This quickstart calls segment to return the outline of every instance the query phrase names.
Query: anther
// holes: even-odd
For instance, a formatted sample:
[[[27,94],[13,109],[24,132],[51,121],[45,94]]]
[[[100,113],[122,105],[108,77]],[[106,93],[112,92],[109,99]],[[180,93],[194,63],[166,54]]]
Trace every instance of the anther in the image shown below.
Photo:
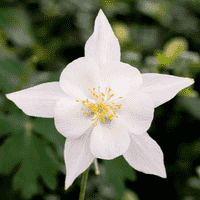
[[[111,88],[110,87],[105,89],[105,94],[102,92],[100,92],[100,87],[98,87],[98,96],[97,94],[94,87],[92,91],[89,89],[88,89],[90,92],[92,97],[95,101],[95,103],[92,102],[87,99],[84,101],[82,101],[82,103],[85,107],[86,108],[81,108],[81,110],[85,110],[83,109],[88,108],[90,109],[90,112],[83,112],[83,114],[88,114],[88,116],[96,116],[91,121],[95,122],[91,125],[93,126],[97,126],[98,122],[103,121],[104,123],[106,122],[105,118],[110,120],[111,122],[115,116],[117,118],[119,117],[116,115],[116,111],[112,109],[120,109],[122,105],[117,105],[113,102],[118,99],[116,99],[109,102],[109,100],[115,95],[113,94],[109,94],[111,90]],[[121,97],[117,98],[119,99],[123,98]],[[75,100],[78,102],[79,102],[79,100]]]

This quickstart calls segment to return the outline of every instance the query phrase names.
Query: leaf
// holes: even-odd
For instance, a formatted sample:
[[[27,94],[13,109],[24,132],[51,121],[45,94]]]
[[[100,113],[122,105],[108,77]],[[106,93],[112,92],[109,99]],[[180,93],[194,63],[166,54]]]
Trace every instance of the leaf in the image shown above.
[[[160,64],[167,65],[173,65],[177,58],[179,58],[182,54],[184,52],[188,49],[188,43],[186,39],[181,37],[171,39],[169,42],[166,43],[164,48],[162,52],[158,50],[155,52],[158,60]]]
[[[8,36],[9,37],[17,44],[23,46],[30,46],[34,44],[35,43],[35,39],[33,34],[33,30],[31,28],[30,19],[27,14],[25,10],[21,7],[17,6],[19,7],[11,8],[0,8],[0,23],[3,29]]]
[[[19,82],[19,80],[23,72],[23,66],[25,69],[25,64],[23,63],[21,63],[15,60],[5,59],[7,60],[0,60],[0,80],[1,86],[5,93],[9,93],[14,91],[13,90],[17,85]]]
[[[157,56],[157,61],[158,59],[159,64],[166,65],[171,64],[173,60],[171,59],[173,58],[168,58],[165,54],[161,53],[159,53],[155,56]]]
[[[57,146],[57,149],[60,146],[64,147],[65,140],[64,136],[63,136],[59,133],[55,127],[54,120],[53,118],[35,118],[32,122],[34,126],[34,130],[43,135],[46,139],[50,141]]]
[[[38,178],[40,177],[43,181],[46,186],[52,190],[56,189],[57,183],[56,175],[60,168],[60,164],[58,160],[57,154],[51,147],[48,141],[47,141],[39,134],[35,134],[33,130],[33,124],[26,120],[19,126],[24,128],[19,133],[15,134],[14,130],[11,136],[7,138],[0,148],[0,173],[5,175],[10,174],[15,166],[20,164],[19,169],[14,175],[13,180],[13,186],[14,190],[21,190],[23,197],[30,198],[34,195],[39,192]],[[9,126],[18,126],[14,124],[12,119]]]
[[[22,132],[24,128],[23,126],[25,118],[24,119],[24,115],[22,116],[18,114],[14,114],[6,116],[1,113],[0,116],[0,133],[1,135],[5,133],[13,133],[17,134]],[[15,107],[16,109],[16,106]]]
[[[180,54],[188,49],[188,43],[186,39],[182,37],[177,37],[172,39],[165,45],[163,53],[165,54],[167,58],[171,58],[170,57],[173,59],[177,58]]]
[[[6,140],[3,144],[0,149],[0,174],[7,175],[12,172],[12,171],[15,166],[16,165],[20,163],[20,161],[21,157],[19,153],[21,149],[21,135],[19,134],[17,134],[12,136],[7,139]]]
[[[37,183],[38,172],[37,171],[35,168],[35,164],[33,164],[33,160],[31,160],[31,158],[26,157],[22,162],[22,163],[19,169],[13,178],[13,186],[14,190],[21,190],[22,196],[29,199],[30,198],[36,194],[37,194],[39,189]]]
[[[139,198],[136,194],[136,193],[129,189],[125,189],[127,190],[124,192],[122,200],[139,200]]]
[[[124,180],[127,178],[133,181],[136,180],[136,174],[132,167],[129,165],[123,157],[124,156],[120,156],[112,160],[103,160],[104,163],[106,168],[106,183],[109,184],[114,185],[115,189],[117,193],[117,197],[114,198],[118,199],[121,199],[124,192],[125,187]]]
[[[129,42],[131,42],[130,31],[128,26],[127,26],[123,23],[113,23],[111,24],[112,28],[112,29],[118,39],[120,43]]]
[[[200,179],[196,177],[192,177],[188,179],[188,182],[190,186],[191,187],[195,189],[196,189],[200,190]]]
[[[2,29],[1,24],[0,27],[0,45],[1,43],[0,48],[0,60],[6,59],[10,58],[8,59],[15,59],[16,56],[15,53],[11,47],[9,48],[7,44],[7,40],[9,39],[5,33]]]
[[[189,73],[191,77],[195,77],[198,72],[199,74],[200,70],[200,64],[190,64],[189,67]]]
[[[36,137],[33,133],[32,135],[32,144],[34,144],[32,148],[31,150],[30,148],[30,154],[32,154],[32,158],[31,161],[33,166],[35,165],[37,171],[39,176],[40,176],[48,187],[53,190],[54,189],[56,188],[56,174],[59,168],[59,163],[55,155],[55,154],[47,143],[43,139]],[[34,160],[35,158],[35,162]]]
[[[177,106],[178,106],[184,109],[190,114],[196,118],[200,120],[200,99],[196,98],[186,97],[180,97],[178,98],[177,99],[177,104],[176,102]]]
[[[198,97],[198,92],[194,90],[193,91],[193,86],[188,86],[190,87],[185,88],[178,93],[178,96],[182,96],[196,98]]]

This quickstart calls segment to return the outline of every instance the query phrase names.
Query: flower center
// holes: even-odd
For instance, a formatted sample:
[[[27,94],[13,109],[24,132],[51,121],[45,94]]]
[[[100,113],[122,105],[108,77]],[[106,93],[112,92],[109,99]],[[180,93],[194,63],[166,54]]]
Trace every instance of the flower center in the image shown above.
[[[113,120],[113,117],[119,117],[116,115],[116,111],[113,109],[120,109],[122,105],[117,105],[113,102],[118,99],[116,99],[111,101],[110,100],[112,96],[113,98],[114,94],[109,95],[111,90],[110,88],[106,89],[108,88],[105,89],[105,94],[101,92],[100,94],[100,87],[98,87],[98,95],[95,91],[95,89],[94,87],[92,92],[89,88],[88,90],[90,91],[92,97],[95,101],[95,103],[92,102],[87,99],[85,100],[87,101],[82,101],[82,104],[86,107],[81,109],[81,110],[85,110],[83,109],[87,108],[91,111],[87,112],[83,112],[83,114],[88,114],[88,116],[97,116],[91,120],[95,122],[91,125],[93,126],[97,126],[98,122],[102,121],[104,122]],[[120,99],[124,97],[122,97],[117,98]],[[78,102],[79,102],[79,100],[75,100]]]

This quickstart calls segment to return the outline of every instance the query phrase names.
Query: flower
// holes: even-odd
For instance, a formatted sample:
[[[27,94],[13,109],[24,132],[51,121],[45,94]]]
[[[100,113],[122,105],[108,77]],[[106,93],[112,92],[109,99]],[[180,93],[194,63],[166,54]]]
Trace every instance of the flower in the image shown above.
[[[163,161],[163,154],[158,144],[146,132],[149,128],[153,119],[154,108],[170,100],[182,89],[189,86],[194,83],[193,79],[153,73],[141,74],[138,69],[120,61],[120,48],[118,40],[115,36],[109,23],[101,9],[95,21],[94,32],[85,44],[85,57],[78,58],[72,62],[62,71],[59,82],[44,83],[37,86],[5,95],[11,100],[28,115],[39,117],[54,118],[56,128],[66,139],[64,151],[64,156],[67,174],[65,184],[66,188],[72,184],[76,177],[88,168],[95,158],[108,159],[113,159],[122,155],[131,166],[137,170],[149,174],[153,174],[165,178],[166,173]]]

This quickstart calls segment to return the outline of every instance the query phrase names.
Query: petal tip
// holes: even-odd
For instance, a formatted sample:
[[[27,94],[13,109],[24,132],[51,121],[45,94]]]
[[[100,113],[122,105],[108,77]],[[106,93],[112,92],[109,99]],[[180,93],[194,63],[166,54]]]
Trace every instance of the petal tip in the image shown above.
[[[106,19],[106,22],[108,20],[102,9],[100,9],[96,18],[96,19],[100,18],[104,20]]]
[[[99,14],[101,14],[105,15],[102,9],[100,9],[99,12]]]
[[[5,93],[6,98],[10,99],[7,97],[10,95],[6,94]]]
[[[189,80],[192,85],[194,82],[195,82],[193,78],[192,78],[184,77]]]
[[[193,85],[194,81],[195,83],[194,79],[191,79]]]
[[[10,95],[11,93],[7,94],[4,95],[9,99],[10,99]]]
[[[162,178],[167,178],[167,175],[165,169],[161,171],[158,175],[159,176]]]
[[[65,190],[66,190],[71,186],[65,186]]]
[[[188,87],[195,83],[194,79],[190,78],[186,78],[188,79],[188,83],[187,81],[188,84]]]
[[[167,174],[165,173],[161,175],[159,176],[166,179],[167,178]]]
[[[11,93],[5,94],[6,98],[9,99],[9,100],[14,102],[15,103],[14,101],[16,96],[15,97],[15,92]]]

